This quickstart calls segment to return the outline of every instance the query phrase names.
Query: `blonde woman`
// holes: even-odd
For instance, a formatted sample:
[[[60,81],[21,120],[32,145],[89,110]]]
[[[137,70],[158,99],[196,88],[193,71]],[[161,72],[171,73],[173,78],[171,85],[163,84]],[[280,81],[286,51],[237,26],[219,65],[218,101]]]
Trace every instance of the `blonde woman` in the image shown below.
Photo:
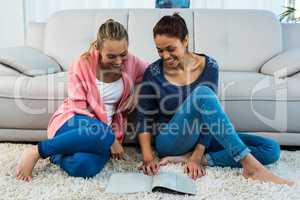
[[[88,178],[94,176],[101,171],[111,156],[113,159],[120,159],[124,158],[124,150],[121,144],[124,136],[124,130],[127,120],[125,115],[125,111],[132,111],[135,107],[137,103],[136,98],[137,91],[134,86],[140,82],[147,64],[128,52],[128,35],[126,29],[118,22],[110,19],[100,26],[97,36],[97,40],[91,45],[89,51],[80,56],[70,67],[68,73],[68,96],[58,110],[54,113],[49,122],[47,131],[48,139],[37,144],[37,146],[31,147],[25,150],[22,155],[16,169],[16,178],[19,180],[28,181],[32,181],[32,171],[36,163],[40,158],[45,159],[49,157],[51,162],[59,166],[71,176]]]

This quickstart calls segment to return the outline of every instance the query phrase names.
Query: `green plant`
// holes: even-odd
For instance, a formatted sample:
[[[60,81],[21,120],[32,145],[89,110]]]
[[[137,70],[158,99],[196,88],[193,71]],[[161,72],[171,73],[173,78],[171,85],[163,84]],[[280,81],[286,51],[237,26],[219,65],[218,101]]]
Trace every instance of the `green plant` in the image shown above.
[[[296,18],[295,16],[295,12],[298,10],[293,7],[290,7],[288,6],[283,8],[285,8],[285,11],[279,15],[279,19],[281,22],[285,20],[287,22],[298,22],[300,21],[300,17]]]

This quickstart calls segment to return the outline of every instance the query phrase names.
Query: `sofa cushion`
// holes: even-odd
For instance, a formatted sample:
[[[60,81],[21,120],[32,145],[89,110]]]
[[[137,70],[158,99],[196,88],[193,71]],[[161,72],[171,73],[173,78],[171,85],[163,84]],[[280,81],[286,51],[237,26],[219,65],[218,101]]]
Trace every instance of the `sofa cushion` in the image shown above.
[[[196,52],[205,53],[216,58],[219,62],[222,70],[235,71],[258,71],[262,64],[281,51],[282,47],[281,27],[276,17],[273,13],[267,11],[251,10],[209,10],[205,9],[187,10],[177,10],[186,21],[190,34],[190,40],[189,47],[191,51],[195,50]],[[96,31],[99,25],[109,18],[115,19],[121,22],[128,28],[130,43],[129,47],[131,52],[144,59],[150,62],[154,61],[158,56],[156,52],[152,35],[152,29],[155,24],[163,15],[171,14],[176,10],[160,9],[142,9],[136,10],[122,9],[82,10],[61,11],[51,16],[46,26],[45,32],[44,51],[49,55],[55,58],[62,66],[65,71],[75,58],[88,49],[90,44],[96,37]]]
[[[300,86],[300,73],[286,79],[277,79],[272,76],[267,76],[262,74],[251,72],[220,72],[219,97],[227,113],[237,129],[241,131],[286,131],[286,125],[283,123],[288,123],[289,129],[294,132],[299,130],[299,124],[294,120],[299,112],[300,96],[298,91]],[[34,77],[30,77],[22,75],[18,76],[2,76],[0,80],[0,117],[0,127],[4,128],[33,129],[46,129],[49,120],[51,116],[62,103],[63,99],[67,96],[67,72],[61,72],[54,74]],[[134,131],[134,127],[130,126],[126,135],[126,142],[130,143],[136,140]],[[135,121],[133,114],[130,121]],[[284,112],[288,115],[285,118]],[[287,91],[287,82],[288,84],[288,94]],[[280,116],[278,119],[278,112]]]
[[[205,53],[215,58],[219,62],[221,70],[228,71],[249,71],[258,72],[259,68],[268,60],[275,55],[282,51],[282,47],[281,26],[275,15],[271,12],[259,10],[212,10],[208,9],[204,10],[199,9],[194,11],[194,17],[195,51],[201,53]]]
[[[264,100],[269,101],[285,101],[288,99],[287,86],[287,81],[285,80],[274,78],[273,76],[269,76],[254,72],[220,72],[219,91],[219,96],[220,100],[224,101],[225,100],[229,100],[256,101],[256,100],[260,101]]]
[[[18,76],[3,76],[0,80],[0,110],[2,111],[0,114],[0,128],[35,129],[47,129],[49,120],[52,115],[62,103],[67,96],[67,71],[54,74],[46,75],[42,76],[30,77],[22,75]],[[129,119],[127,131],[125,134],[125,141],[127,144],[136,142],[135,123],[135,112],[128,114]]]
[[[271,59],[262,66],[260,71],[265,74],[274,76],[280,78],[285,78],[294,74],[300,71],[300,48],[297,48],[293,49],[287,50]]]
[[[158,10],[154,9],[152,10],[133,10],[129,11],[128,28],[129,39],[130,39],[129,51],[136,55],[142,59],[144,59],[151,63],[152,62],[158,58],[158,54],[157,54],[155,45],[154,43],[152,30],[155,24],[159,20],[160,16],[160,12]]]
[[[53,57],[61,64],[65,72],[72,62],[80,55],[88,50],[91,43],[96,39],[97,31],[101,23],[110,18],[112,18],[121,22],[127,29],[127,19],[128,11],[126,10],[110,9],[106,10],[105,9],[101,10],[69,10],[58,12],[52,16],[47,23],[45,31],[44,52]]]
[[[21,46],[21,47],[0,48],[0,63],[7,65],[12,68],[26,75],[30,76],[34,76],[46,74],[50,74],[55,73],[61,71],[59,64],[53,59],[50,57],[46,55],[41,51],[30,47]]]
[[[57,100],[63,100],[67,95],[67,72],[62,72],[53,74],[46,75],[33,77],[23,76],[25,75],[17,76],[2,76],[0,80],[0,97],[11,98],[22,99]]]
[[[67,79],[66,72],[57,73],[43,76],[29,77],[24,75],[14,76],[2,76],[0,80],[0,111],[1,109],[0,118],[0,128],[15,128],[38,129],[46,129],[51,116],[63,102],[63,100],[67,95]]]
[[[15,76],[20,75],[20,73],[12,68],[11,67],[0,64],[0,76]]]
[[[298,73],[292,76],[287,78],[287,82],[288,88],[287,86],[288,92],[288,99],[291,101],[300,101],[300,89],[299,91],[300,85],[300,73]]]
[[[279,100],[285,101],[291,98],[294,100],[300,100],[300,96],[296,89],[300,87],[300,74],[286,80],[274,78],[273,76],[269,76],[253,72],[220,72],[220,78],[218,92],[219,99],[223,101],[238,100],[250,101],[261,100],[272,101]],[[61,72],[59,73],[35,77],[21,76],[3,76],[0,80],[0,96],[14,98],[34,99],[63,100],[67,95],[67,72]],[[289,92],[288,94],[287,87],[289,82]]]

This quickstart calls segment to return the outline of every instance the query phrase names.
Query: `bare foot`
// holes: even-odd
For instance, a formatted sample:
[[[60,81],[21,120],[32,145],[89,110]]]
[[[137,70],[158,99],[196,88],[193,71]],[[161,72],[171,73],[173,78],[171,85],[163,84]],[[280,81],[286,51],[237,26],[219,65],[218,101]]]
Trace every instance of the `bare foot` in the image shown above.
[[[249,155],[245,157],[241,163],[242,163],[244,169],[243,172],[243,176],[248,179],[248,178],[264,182],[271,182],[277,184],[285,184],[291,186],[295,185],[294,184],[294,182],[284,179],[274,174],[266,168],[250,154]]]
[[[179,156],[168,156],[161,159],[159,163],[160,166],[164,166],[168,164],[169,163],[185,163],[188,159],[192,153],[193,152],[189,152],[189,153]]]
[[[27,181],[31,181],[32,179],[32,171],[36,163],[39,159],[40,157],[37,146],[33,146],[35,147],[30,147],[24,150],[24,152],[23,152],[16,168],[16,177],[18,180]]]

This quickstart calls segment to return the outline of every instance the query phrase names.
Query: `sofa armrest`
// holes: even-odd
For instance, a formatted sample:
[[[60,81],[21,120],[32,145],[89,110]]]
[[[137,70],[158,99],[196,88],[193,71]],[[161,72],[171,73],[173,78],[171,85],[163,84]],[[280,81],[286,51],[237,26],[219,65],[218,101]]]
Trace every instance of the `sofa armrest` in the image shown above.
[[[28,25],[26,36],[26,43],[25,41],[26,46],[29,46],[40,50],[43,51],[44,43],[44,35],[46,24],[47,23],[42,23],[30,22]]]
[[[12,68],[11,68],[8,66],[4,65],[0,63],[0,76],[16,76],[20,75],[20,73]]]
[[[293,49],[287,50],[276,56],[272,58],[263,65],[260,70],[261,73],[274,76],[278,78],[285,78],[294,74],[300,71],[300,48],[297,48]]]
[[[60,72],[62,71],[60,66],[58,62],[52,58],[48,56],[41,51],[40,50],[29,47],[23,46],[18,47],[2,48],[0,50],[0,64],[5,65],[15,70],[28,76],[35,76],[55,73]]]
[[[300,24],[296,23],[283,23],[281,24],[282,30],[282,40],[283,50],[286,50],[294,48],[300,48],[300,38],[299,40],[300,32]]]

